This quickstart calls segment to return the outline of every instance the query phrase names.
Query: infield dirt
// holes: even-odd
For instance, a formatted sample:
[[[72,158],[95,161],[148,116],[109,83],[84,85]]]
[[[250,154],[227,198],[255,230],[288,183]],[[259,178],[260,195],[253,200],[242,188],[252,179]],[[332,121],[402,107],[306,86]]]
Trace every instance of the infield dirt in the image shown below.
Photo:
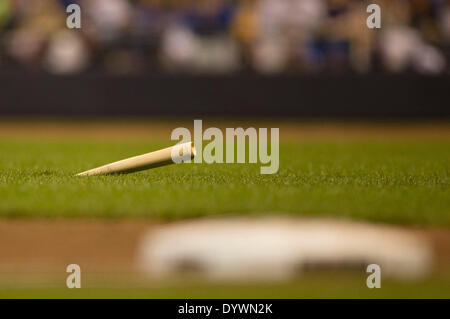
[[[118,271],[133,272],[138,243],[145,233],[149,232],[166,223],[162,222],[143,220],[91,220],[75,219],[53,220],[35,220],[13,219],[11,220],[0,220],[0,270],[6,272],[22,271],[26,272],[39,270],[48,272],[64,270],[67,265],[73,263],[83,265],[83,269],[91,271],[113,272]],[[408,231],[422,235],[431,241],[437,260],[438,268],[450,265],[450,233],[449,229],[429,228],[416,228],[408,228]]]
[[[363,139],[376,140],[396,139],[403,140],[450,140],[450,124],[446,122],[392,122],[388,121],[372,122],[331,122],[323,120],[313,120],[293,121],[285,119],[273,120],[258,119],[254,121],[246,120],[230,120],[218,121],[213,119],[203,121],[203,127],[217,127],[221,129],[228,127],[280,127],[280,138],[291,140],[319,140],[323,139],[330,140],[342,139],[349,140],[359,140]],[[113,138],[120,139],[132,138],[139,139],[147,138],[169,140],[171,131],[178,127],[184,127],[193,130],[193,120],[181,120],[153,119],[141,120],[137,119],[119,120],[53,120],[49,119],[39,120],[30,120],[8,119],[2,118],[0,122],[0,136],[7,137],[24,137],[28,138],[39,137],[78,138],[87,137],[95,139]]]

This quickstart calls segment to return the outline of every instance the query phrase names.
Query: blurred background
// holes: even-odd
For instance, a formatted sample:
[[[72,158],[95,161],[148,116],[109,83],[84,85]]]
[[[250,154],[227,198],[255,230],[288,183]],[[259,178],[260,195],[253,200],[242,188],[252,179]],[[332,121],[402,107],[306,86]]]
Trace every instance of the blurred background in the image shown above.
[[[377,0],[382,12],[382,28],[377,32],[366,27],[366,7],[374,1],[348,0],[199,0],[34,0],[0,0],[0,72],[23,69],[60,74],[70,74],[84,72],[100,72],[110,74],[132,74],[155,73],[226,74],[242,72],[254,72],[262,74],[290,73],[304,74],[329,72],[333,73],[412,72],[431,74],[448,73],[450,52],[450,2],[446,0]],[[80,4],[82,11],[82,29],[69,31],[66,26],[66,7],[72,3]]]
[[[400,117],[449,117],[448,98],[450,46],[450,0],[379,0],[375,1],[347,0],[100,0],[0,0],[0,85],[3,91],[0,115],[43,115],[220,116],[373,117],[385,118]],[[371,2],[381,6],[381,29],[369,29],[366,25],[367,7]],[[81,29],[68,29],[66,7],[73,2],[81,6]]]

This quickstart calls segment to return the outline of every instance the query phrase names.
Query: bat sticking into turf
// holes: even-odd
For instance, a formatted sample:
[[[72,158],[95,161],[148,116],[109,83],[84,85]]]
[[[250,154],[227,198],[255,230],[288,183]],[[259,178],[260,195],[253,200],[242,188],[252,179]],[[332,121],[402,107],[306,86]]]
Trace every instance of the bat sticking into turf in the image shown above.
[[[174,146],[137,156],[132,157],[108,164],[89,170],[77,174],[76,176],[85,176],[104,175],[118,173],[129,173],[148,169],[181,162],[194,158],[196,154],[195,148],[193,142],[187,142],[189,143],[178,144]]]

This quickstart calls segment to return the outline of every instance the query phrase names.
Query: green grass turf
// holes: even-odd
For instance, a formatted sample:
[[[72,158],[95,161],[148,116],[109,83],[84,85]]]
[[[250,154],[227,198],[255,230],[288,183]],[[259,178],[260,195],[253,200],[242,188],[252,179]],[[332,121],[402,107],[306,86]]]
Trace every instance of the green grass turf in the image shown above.
[[[24,288],[4,287],[0,288],[0,298],[49,298],[53,299],[66,298],[168,298],[190,299],[203,298],[212,299],[221,298],[225,299],[234,298],[285,298],[289,299],[308,298],[440,298],[450,298],[450,288],[448,277],[444,276],[429,279],[425,281],[407,282],[383,280],[380,289],[368,289],[365,282],[367,274],[310,274],[287,283],[235,284],[179,283],[169,284],[150,287],[133,288],[121,287],[90,287],[86,285],[79,289],[58,288],[54,287],[40,288]]]
[[[306,216],[333,216],[396,223],[450,226],[450,141],[384,141],[363,142],[359,141],[335,142],[316,141],[294,142],[280,142],[280,171],[274,175],[259,175],[260,164],[180,164],[127,175],[92,177],[72,177],[75,173],[127,157],[155,150],[173,144],[139,140],[91,140],[22,138],[9,139],[2,137],[0,143],[0,216],[5,217],[31,216],[36,217],[140,217],[174,219],[202,216],[230,214],[260,214],[278,212]]]

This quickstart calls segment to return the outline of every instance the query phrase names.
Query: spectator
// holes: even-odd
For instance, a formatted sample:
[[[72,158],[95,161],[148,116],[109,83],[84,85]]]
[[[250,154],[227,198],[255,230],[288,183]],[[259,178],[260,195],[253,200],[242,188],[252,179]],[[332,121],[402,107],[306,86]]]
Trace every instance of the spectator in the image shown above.
[[[350,72],[366,73],[375,70],[380,65],[383,72],[413,72],[435,74],[448,72],[448,61],[450,57],[450,2],[442,0],[427,1],[407,0],[376,0],[382,10],[382,29],[368,29],[365,24],[367,18],[366,3],[357,0],[119,0],[0,0],[0,73],[5,63],[31,69],[66,74],[90,71],[122,74],[152,72],[225,73],[248,69],[258,73],[273,74],[279,73]],[[82,29],[69,31],[66,27],[66,6],[74,1],[82,7]]]

